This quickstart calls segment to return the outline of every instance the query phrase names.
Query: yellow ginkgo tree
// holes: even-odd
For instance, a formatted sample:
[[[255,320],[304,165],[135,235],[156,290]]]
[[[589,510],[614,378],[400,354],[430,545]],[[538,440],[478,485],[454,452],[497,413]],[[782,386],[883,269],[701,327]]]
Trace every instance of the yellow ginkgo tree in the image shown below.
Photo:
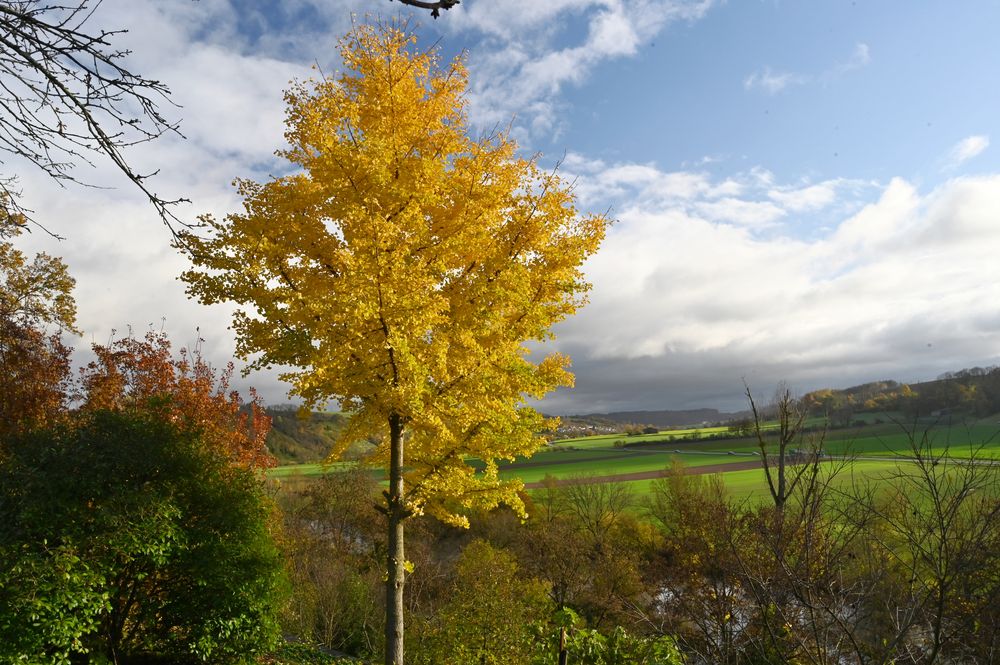
[[[580,264],[599,247],[608,222],[604,217],[578,215],[568,185],[519,155],[507,131],[472,139],[465,112],[466,71],[459,59],[442,67],[436,52],[420,50],[413,36],[396,27],[361,25],[341,41],[344,73],[294,85],[286,94],[288,148],[277,153],[295,165],[292,174],[265,182],[238,181],[245,208],[220,220],[204,217],[206,232],[183,238],[195,266],[183,275],[191,294],[205,303],[233,301],[240,305],[233,322],[240,356],[253,359],[250,367],[286,366],[283,377],[310,406],[336,398],[351,418],[340,443],[374,435],[382,441],[375,455],[387,466],[389,483],[384,510],[388,518],[386,663],[403,663],[404,520],[423,511],[461,525],[463,507],[508,504],[523,512],[517,492],[520,482],[500,479],[496,463],[536,451],[544,419],[524,402],[572,382],[567,358],[556,353],[534,362],[526,343],[551,337],[550,327],[579,308],[588,288]],[[467,463],[471,457],[482,461],[478,471]]]

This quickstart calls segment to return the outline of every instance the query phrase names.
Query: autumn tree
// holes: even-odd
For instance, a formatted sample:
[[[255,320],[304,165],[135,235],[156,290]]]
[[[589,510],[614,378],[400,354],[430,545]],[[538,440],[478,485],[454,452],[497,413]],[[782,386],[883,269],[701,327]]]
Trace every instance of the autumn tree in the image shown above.
[[[547,593],[547,585],[539,580],[526,578],[511,553],[497,548],[482,540],[475,540],[464,548],[456,564],[455,578],[450,588],[448,599],[439,611],[410,635],[417,635],[416,662],[437,665],[464,665],[471,662],[486,665],[529,662],[536,648],[535,637],[554,609]]]
[[[535,451],[544,419],[523,401],[571,383],[567,358],[555,353],[533,363],[526,342],[550,338],[549,326],[575,312],[587,289],[579,267],[602,240],[607,220],[577,215],[569,188],[556,174],[543,172],[534,160],[519,157],[507,131],[471,138],[465,111],[466,71],[460,59],[443,66],[436,52],[418,49],[415,38],[394,26],[359,26],[341,42],[344,73],[296,84],[286,93],[288,149],[278,152],[292,164],[292,174],[263,183],[238,180],[245,210],[220,220],[205,216],[205,236],[184,235],[195,268],[183,274],[190,294],[207,304],[229,300],[241,306],[233,318],[238,354],[251,359],[251,369],[280,365],[293,393],[312,405],[335,398],[351,416],[339,447],[365,436],[382,437],[376,454],[389,471],[383,508],[388,518],[386,663],[403,663],[404,520],[423,511],[461,525],[463,508],[507,503],[522,511],[517,481],[500,480],[497,462]],[[466,462],[471,456],[484,462],[480,473]]]
[[[85,413],[103,410],[152,412],[186,430],[197,432],[208,445],[224,453],[234,465],[252,469],[261,469],[276,465],[276,461],[265,445],[271,423],[252,388],[249,401],[245,403],[237,392],[229,389],[234,366],[230,363],[220,372],[202,357],[199,344],[193,350],[181,349],[178,359],[173,356],[170,343],[164,333],[149,332],[141,339],[130,335],[105,345],[92,345],[96,359],[81,369],[79,387],[80,410]]]
[[[1000,627],[997,623],[997,603],[1000,598],[1000,556],[997,549],[1000,538],[1000,472],[982,447],[974,447],[962,454],[927,431],[919,432],[915,427],[907,431],[910,463],[880,478],[880,492],[865,486],[856,503],[878,527],[869,530],[869,549],[888,561],[883,578],[888,581],[878,593],[867,600],[874,616],[882,619],[874,645],[883,651],[883,662],[919,654],[920,662],[994,662],[1000,643]]]
[[[6,436],[30,427],[46,425],[64,409],[70,350],[62,341],[62,331],[75,332],[76,307],[71,292],[75,283],[61,259],[42,253],[30,257],[16,248],[10,240],[0,240],[0,377],[0,441]],[[17,236],[23,225],[17,216],[7,215],[0,219],[0,238]],[[0,194],[0,207],[4,200]]]
[[[272,648],[278,637],[277,611],[282,600],[283,565],[271,531],[272,506],[263,482],[253,470],[232,465],[225,452],[209,445],[197,432],[183,430],[157,413],[99,411],[49,429],[39,429],[10,438],[8,458],[0,466],[0,595],[0,663],[157,662],[245,663],[250,656]]]

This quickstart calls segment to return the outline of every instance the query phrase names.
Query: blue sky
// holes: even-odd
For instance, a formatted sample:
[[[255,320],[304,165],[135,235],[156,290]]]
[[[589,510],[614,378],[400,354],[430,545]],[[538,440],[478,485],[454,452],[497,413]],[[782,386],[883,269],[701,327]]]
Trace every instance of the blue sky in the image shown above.
[[[424,43],[438,43],[445,58],[464,52],[470,71],[470,121],[478,128],[511,121],[525,153],[541,152],[543,161],[562,160],[584,210],[610,210],[619,221],[586,271],[594,285],[590,306],[557,328],[556,347],[572,354],[578,385],[543,401],[542,409],[560,413],[707,406],[741,409],[743,380],[766,395],[783,379],[799,391],[886,378],[914,381],[966,366],[1000,364],[1000,152],[990,142],[1000,140],[1000,49],[995,38],[1000,6],[994,3],[617,0],[467,0],[437,20],[387,0],[240,2],[225,0],[105,0],[93,20],[106,27],[127,27],[133,67],[170,84],[187,140],[169,139],[135,149],[132,160],[159,171],[157,192],[191,198],[181,216],[232,211],[239,203],[229,184],[235,176],[262,179],[285,168],[271,153],[282,144],[282,92],[290,79],[310,76],[314,62],[328,72],[337,69],[335,41],[351,26],[351,12],[407,17]],[[65,256],[78,280],[82,360],[89,344],[128,329],[164,326],[180,346],[202,336],[206,352],[222,363],[233,353],[226,306],[206,308],[187,301],[175,277],[184,267],[152,211],[103,164],[80,175],[113,189],[62,189],[29,172],[21,174],[26,198],[50,226],[69,239],[59,244],[34,233],[29,246]],[[281,401],[285,389],[270,374],[249,377],[269,402]]]

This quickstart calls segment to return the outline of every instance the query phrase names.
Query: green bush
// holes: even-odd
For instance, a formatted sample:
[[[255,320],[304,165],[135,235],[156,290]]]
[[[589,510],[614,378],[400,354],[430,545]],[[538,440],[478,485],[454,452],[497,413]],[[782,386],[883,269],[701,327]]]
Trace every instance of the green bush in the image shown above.
[[[276,609],[280,599],[282,565],[269,528],[273,510],[259,478],[249,471],[233,467],[220,453],[207,449],[197,435],[177,431],[170,424],[145,415],[100,412],[73,425],[11,439],[0,472],[0,662],[40,663],[149,661],[153,657],[169,662],[241,663],[274,646],[278,631]]]
[[[434,616],[416,620],[407,637],[408,661],[420,665],[447,665],[528,663],[535,647],[534,637],[552,610],[546,583],[524,577],[512,555],[481,540],[475,540],[464,548],[456,564],[455,577],[446,602]]]
[[[684,658],[672,636],[643,636],[631,634],[619,625],[608,634],[584,627],[584,621],[571,609],[565,607],[554,613],[555,628],[536,642],[536,655],[532,661],[533,665],[546,665],[557,661],[561,629],[566,629],[566,640],[565,644],[569,662],[580,665],[683,665]]]

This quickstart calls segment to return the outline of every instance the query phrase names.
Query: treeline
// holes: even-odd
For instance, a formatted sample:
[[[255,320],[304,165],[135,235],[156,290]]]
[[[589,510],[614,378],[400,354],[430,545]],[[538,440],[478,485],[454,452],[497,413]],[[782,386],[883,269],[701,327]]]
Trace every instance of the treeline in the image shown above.
[[[943,374],[938,380],[909,385],[891,381],[872,382],[842,390],[826,389],[810,392],[801,398],[803,408],[812,416],[828,416],[833,426],[850,424],[855,414],[869,412],[898,412],[909,418],[930,418],[956,414],[981,417],[1000,412],[1000,367],[981,368],[977,367]]]

